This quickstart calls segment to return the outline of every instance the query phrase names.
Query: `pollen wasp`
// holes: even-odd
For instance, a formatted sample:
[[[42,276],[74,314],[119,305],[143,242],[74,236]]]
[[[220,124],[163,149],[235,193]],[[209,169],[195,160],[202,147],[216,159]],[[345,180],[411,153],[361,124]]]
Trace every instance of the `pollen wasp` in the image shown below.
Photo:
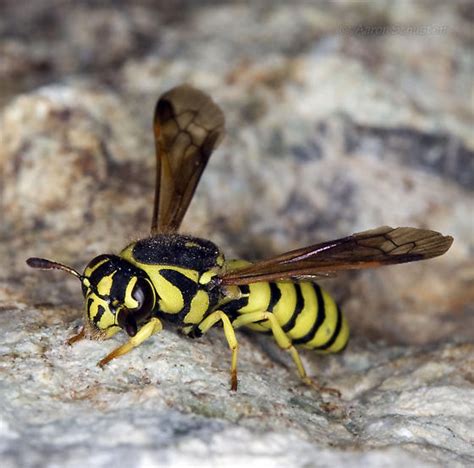
[[[237,389],[237,359],[239,347],[235,329],[245,327],[254,331],[272,334],[278,346],[289,352],[303,382],[318,386],[307,375],[296,347],[329,353],[341,351],[347,344],[349,333],[348,324],[334,300],[314,280],[340,272],[422,260],[442,255],[450,248],[453,238],[431,230],[403,227],[393,228],[385,226],[295,250],[261,261],[226,260],[218,247],[210,241],[177,232],[211,154],[223,138],[225,124],[223,112],[206,93],[187,85],[180,85],[163,94],[156,104],[153,123],[156,151],[156,174],[155,197],[150,236],[127,245],[119,254],[102,254],[92,259],[82,274],[67,265],[36,257],[26,260],[30,267],[47,270],[56,269],[68,272],[80,280],[85,301],[84,324],[80,332],[67,341],[71,344],[83,338],[106,340],[122,329],[129,337],[127,342],[113,350],[97,364],[102,367],[112,360],[127,353],[163,328],[162,322],[174,322],[185,335],[194,338],[200,337],[216,324],[221,323],[231,354],[230,382],[232,391]]]

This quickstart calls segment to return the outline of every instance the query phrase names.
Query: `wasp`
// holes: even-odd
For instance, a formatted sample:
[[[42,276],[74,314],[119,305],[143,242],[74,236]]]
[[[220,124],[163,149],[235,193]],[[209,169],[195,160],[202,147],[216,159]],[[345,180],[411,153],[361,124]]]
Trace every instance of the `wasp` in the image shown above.
[[[317,385],[307,374],[297,349],[304,348],[324,353],[333,353],[343,350],[348,342],[349,332],[348,324],[339,306],[314,280],[341,272],[423,260],[444,254],[451,246],[453,238],[434,231],[409,227],[392,228],[385,226],[287,252],[262,261],[226,260],[220,249],[212,241],[178,233],[180,226],[209,158],[224,136],[225,120],[222,111],[207,94],[188,85],[180,85],[163,94],[156,104],[153,124],[156,152],[156,174],[155,195],[150,236],[127,245],[119,254],[102,254],[92,259],[82,274],[67,265],[36,257],[26,260],[30,267],[46,270],[58,269],[74,275],[81,282],[84,299],[84,324],[79,333],[67,340],[71,344],[83,338],[108,339],[123,329],[130,339],[99,361],[100,367],[129,352],[163,328],[163,322],[175,323],[181,332],[191,338],[200,337],[217,324],[221,324],[231,353],[230,380],[232,390],[237,390],[237,366],[239,346],[235,330],[242,327],[272,335],[278,345],[291,355],[300,377],[305,383]]]

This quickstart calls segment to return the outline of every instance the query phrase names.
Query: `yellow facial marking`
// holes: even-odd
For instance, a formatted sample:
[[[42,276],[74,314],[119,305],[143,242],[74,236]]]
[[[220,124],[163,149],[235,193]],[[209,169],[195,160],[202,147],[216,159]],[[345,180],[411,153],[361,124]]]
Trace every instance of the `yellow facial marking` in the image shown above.
[[[104,339],[106,339],[110,338],[122,329],[118,326],[113,326],[109,328],[108,327],[105,331],[104,329]]]
[[[111,288],[113,283],[113,276],[115,272],[113,274],[106,276],[105,276],[98,282],[97,287],[97,292],[101,295],[106,296],[110,295]]]
[[[130,281],[128,282],[125,293],[125,298],[124,300],[126,308],[133,309],[139,306],[138,302],[134,299],[132,295],[133,289],[137,281],[137,277],[132,277]]]
[[[85,305],[86,303],[86,311],[87,317],[91,324],[102,330],[108,329],[110,327],[116,325],[115,315],[110,311],[110,307],[107,301],[98,296],[94,293],[90,293],[90,294],[86,296]]]
[[[109,259],[105,258],[93,266],[93,268],[87,267],[84,272],[85,277],[86,276],[89,276],[99,267],[105,263],[109,261]]]

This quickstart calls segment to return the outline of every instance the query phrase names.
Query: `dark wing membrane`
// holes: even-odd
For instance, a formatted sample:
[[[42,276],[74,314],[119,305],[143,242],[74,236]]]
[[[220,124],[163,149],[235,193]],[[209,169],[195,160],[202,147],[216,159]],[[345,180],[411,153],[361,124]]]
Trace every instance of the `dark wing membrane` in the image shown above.
[[[442,255],[447,251],[453,242],[453,238],[434,231],[407,227],[392,228],[387,226],[383,226],[375,229],[354,234],[347,237],[295,250],[239,269],[231,270],[221,276],[222,285],[239,285],[262,281],[292,279],[296,280],[329,276],[339,271],[369,268],[422,260]]]
[[[224,134],[225,119],[222,112],[207,94],[187,85],[181,85],[170,90],[159,99],[155,108],[154,125],[157,165],[155,199],[151,230],[152,235],[165,232],[172,232],[178,229],[189,205],[203,171],[213,151],[218,145]]]

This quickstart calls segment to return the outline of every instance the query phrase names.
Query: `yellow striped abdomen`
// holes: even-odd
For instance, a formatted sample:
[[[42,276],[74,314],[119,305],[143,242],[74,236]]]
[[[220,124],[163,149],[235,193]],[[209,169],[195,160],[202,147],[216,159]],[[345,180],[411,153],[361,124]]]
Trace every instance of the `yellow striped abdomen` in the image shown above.
[[[323,352],[337,352],[342,350],[348,342],[349,330],[347,322],[340,309],[331,297],[317,283],[307,282],[300,282],[278,281],[276,282],[261,282],[238,287],[241,293],[241,297],[224,305],[223,309],[230,315],[235,316],[250,313],[267,311],[273,313],[285,333],[294,345]],[[259,332],[269,332],[270,328],[268,321],[257,322],[246,327]]]

